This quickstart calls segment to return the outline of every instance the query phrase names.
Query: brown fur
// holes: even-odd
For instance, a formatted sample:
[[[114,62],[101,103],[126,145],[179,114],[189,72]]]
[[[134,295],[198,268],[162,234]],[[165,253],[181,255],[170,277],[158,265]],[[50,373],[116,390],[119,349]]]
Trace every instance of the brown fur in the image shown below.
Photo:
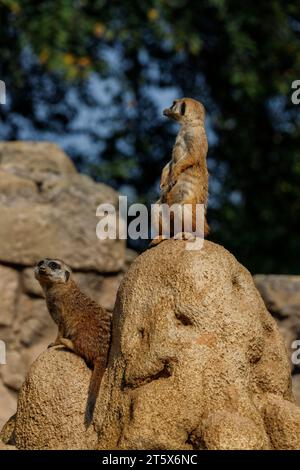
[[[190,98],[183,98],[174,102],[172,107],[164,110],[164,115],[178,122],[181,126],[173,148],[171,161],[164,167],[161,177],[161,194],[160,198],[157,202],[159,205],[164,203],[170,206],[177,204],[183,205],[188,204],[192,204],[192,230],[198,234],[204,236],[208,235],[209,229],[205,216],[204,223],[204,234],[196,224],[196,204],[204,204],[206,213],[207,202],[208,198],[208,173],[206,161],[206,157],[208,148],[207,140],[204,126],[205,112],[203,105],[199,102]],[[159,236],[152,241],[151,245],[155,245],[159,243],[164,239],[162,231],[162,219],[159,215],[159,226],[158,230]],[[171,236],[175,236],[174,227],[171,222]]]
[[[87,365],[93,368],[89,389],[86,413],[86,424],[89,425],[91,421],[102,378],[106,368],[110,343],[111,319],[108,312],[84,294],[72,278],[71,274],[71,270],[65,263],[60,260],[53,260],[47,259],[40,262],[35,271],[35,275],[44,290],[47,306],[50,314],[58,327],[58,335],[56,341],[48,346],[63,345],[80,356],[86,361]],[[54,271],[50,269],[51,262],[59,263],[62,269]],[[65,273],[69,273],[68,277]]]

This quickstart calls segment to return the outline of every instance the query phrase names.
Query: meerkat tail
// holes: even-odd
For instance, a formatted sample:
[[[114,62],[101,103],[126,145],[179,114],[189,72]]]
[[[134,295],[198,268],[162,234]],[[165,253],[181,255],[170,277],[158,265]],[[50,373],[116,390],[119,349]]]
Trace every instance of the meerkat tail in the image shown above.
[[[95,361],[90,382],[88,395],[86,411],[85,416],[85,423],[87,427],[91,424],[93,417],[94,410],[100,387],[103,376],[106,368],[101,357]]]

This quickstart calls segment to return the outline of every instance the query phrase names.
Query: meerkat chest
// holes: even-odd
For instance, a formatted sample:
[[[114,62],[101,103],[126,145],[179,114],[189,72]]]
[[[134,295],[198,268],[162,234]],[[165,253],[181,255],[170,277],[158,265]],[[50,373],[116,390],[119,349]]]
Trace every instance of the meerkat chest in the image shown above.
[[[57,325],[61,325],[62,324],[63,314],[63,306],[61,300],[57,298],[57,296],[51,294],[53,293],[48,293],[46,297],[46,302],[48,310],[52,318]]]
[[[173,149],[172,160],[173,158],[173,163],[177,163],[180,159],[181,158],[186,154],[187,148],[183,133],[179,132],[179,133],[176,138],[175,144]]]
[[[179,132],[176,138],[175,145],[174,145],[172,158],[174,164],[178,162],[180,159],[185,157],[190,151],[193,148],[196,136],[192,129],[186,128],[182,128]]]

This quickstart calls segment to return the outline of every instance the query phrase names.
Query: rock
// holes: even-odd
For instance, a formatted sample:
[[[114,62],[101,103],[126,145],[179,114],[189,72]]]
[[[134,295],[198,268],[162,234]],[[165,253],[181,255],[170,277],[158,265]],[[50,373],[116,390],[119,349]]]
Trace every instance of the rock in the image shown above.
[[[23,178],[32,180],[38,183],[42,182],[48,179],[49,175],[76,174],[76,170],[72,162],[60,148],[56,144],[48,142],[39,142],[21,141],[19,142],[0,142],[0,166],[1,170]]]
[[[74,269],[113,273],[121,270],[125,261],[125,246],[123,240],[98,240],[96,236],[96,227],[99,220],[96,216],[96,208],[102,203],[112,203],[117,209],[118,195],[114,190],[103,184],[97,184],[86,176],[77,173],[72,163],[62,151],[54,144],[19,142],[17,143],[0,143],[0,184],[5,186],[5,192],[1,194],[0,216],[1,220],[0,231],[0,261],[25,266],[32,266],[42,257],[55,257],[63,259]]]
[[[97,435],[92,425],[86,430],[84,422],[84,418],[88,388],[91,373],[83,360],[76,355],[60,347],[50,349],[45,352],[35,361],[30,370],[19,394],[15,430],[15,438],[17,449],[24,449],[41,450],[48,449],[95,449],[97,442]]]
[[[18,274],[15,270],[5,266],[0,266],[0,290],[1,294],[0,313],[0,327],[5,326],[9,326],[13,323],[16,311],[16,305],[19,283],[19,278]]]
[[[113,319],[113,339],[108,368],[96,408],[99,449],[271,449],[300,448],[299,409],[293,403],[289,365],[284,346],[275,322],[267,311],[248,271],[224,248],[207,241],[200,251],[187,251],[183,241],[168,240],[144,253],[134,261],[125,276],[119,289]],[[275,394],[277,411],[273,408]],[[287,429],[293,431],[287,437]]]

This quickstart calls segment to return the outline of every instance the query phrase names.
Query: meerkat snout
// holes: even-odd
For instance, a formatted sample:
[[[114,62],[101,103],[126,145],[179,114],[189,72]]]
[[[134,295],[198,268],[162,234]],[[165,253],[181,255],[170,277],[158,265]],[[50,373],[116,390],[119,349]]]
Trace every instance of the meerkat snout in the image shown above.
[[[172,107],[168,108],[167,108],[163,110],[163,115],[167,117],[171,117],[172,113]]]
[[[172,119],[179,120],[181,116],[184,116],[186,107],[186,104],[184,100],[175,100],[170,108],[167,108],[163,110],[163,115]]]

